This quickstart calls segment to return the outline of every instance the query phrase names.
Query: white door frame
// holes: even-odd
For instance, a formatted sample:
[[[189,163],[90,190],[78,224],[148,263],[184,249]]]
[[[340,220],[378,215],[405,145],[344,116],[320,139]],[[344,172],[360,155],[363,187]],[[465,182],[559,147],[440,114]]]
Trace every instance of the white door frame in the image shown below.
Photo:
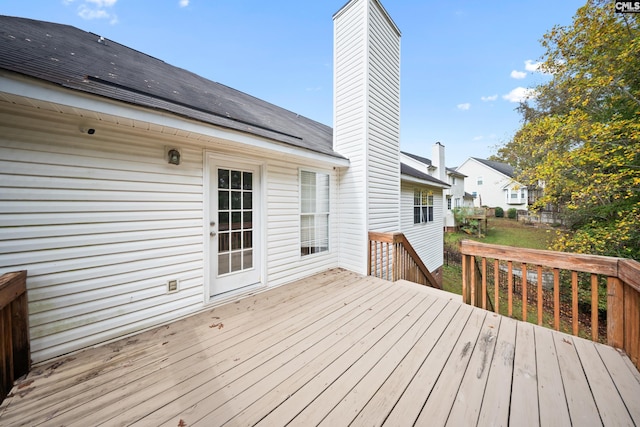
[[[204,221],[203,225],[204,299],[205,304],[215,302],[249,292],[266,286],[266,205],[266,167],[264,162],[256,159],[235,156],[204,150],[204,189]],[[259,283],[249,286],[243,287],[237,290],[228,292],[220,296],[212,295],[212,265],[211,258],[213,250],[212,245],[217,242],[210,234],[210,223],[214,220],[211,206],[213,190],[217,192],[217,187],[212,186],[212,178],[216,172],[213,167],[221,166],[230,167],[247,165],[255,168],[259,179],[257,209],[254,210],[254,221],[256,232],[254,238],[254,245],[259,245],[258,253],[255,259],[260,275]]]

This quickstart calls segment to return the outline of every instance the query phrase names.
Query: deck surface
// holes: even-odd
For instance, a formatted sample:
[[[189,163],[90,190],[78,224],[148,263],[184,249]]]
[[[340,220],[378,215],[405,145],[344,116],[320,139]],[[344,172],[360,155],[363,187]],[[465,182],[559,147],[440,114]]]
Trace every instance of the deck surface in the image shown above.
[[[609,347],[521,322],[462,304],[459,296],[405,282],[391,283],[337,269],[249,297],[156,329],[35,368],[0,406],[0,425],[140,426],[295,425],[303,426],[384,425],[470,426],[475,425],[575,425],[640,425],[640,375],[625,355]]]

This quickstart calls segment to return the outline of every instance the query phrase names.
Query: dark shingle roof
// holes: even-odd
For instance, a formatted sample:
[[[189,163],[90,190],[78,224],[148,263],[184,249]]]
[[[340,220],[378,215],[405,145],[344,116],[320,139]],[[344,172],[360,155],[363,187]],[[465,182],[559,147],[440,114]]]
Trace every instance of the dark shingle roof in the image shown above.
[[[333,151],[332,128],[236,90],[197,75],[125,46],[71,26],[0,15],[0,68],[47,81],[68,88],[89,93],[140,106],[166,111],[203,122],[253,134],[298,147],[337,157],[343,157]]]
[[[432,176],[417,170],[401,162],[401,174],[407,175],[412,177],[431,182],[440,186],[450,187],[450,184],[442,181]]]
[[[515,172],[512,166],[508,164],[500,162],[477,158],[473,157],[473,159],[511,178],[515,178]]]
[[[426,165],[431,166],[432,166],[432,161],[429,159],[413,154],[407,152],[401,151],[401,153],[414,159]]]

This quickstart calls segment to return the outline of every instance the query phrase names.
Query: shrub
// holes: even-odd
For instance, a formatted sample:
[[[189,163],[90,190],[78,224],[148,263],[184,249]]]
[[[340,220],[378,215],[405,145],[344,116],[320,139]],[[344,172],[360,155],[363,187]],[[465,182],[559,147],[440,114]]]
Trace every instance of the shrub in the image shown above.
[[[517,209],[515,208],[511,208],[507,210],[507,215],[509,219],[516,219],[517,217]]]
[[[498,218],[504,218],[504,212],[503,208],[499,207],[496,207],[495,210],[495,217]]]

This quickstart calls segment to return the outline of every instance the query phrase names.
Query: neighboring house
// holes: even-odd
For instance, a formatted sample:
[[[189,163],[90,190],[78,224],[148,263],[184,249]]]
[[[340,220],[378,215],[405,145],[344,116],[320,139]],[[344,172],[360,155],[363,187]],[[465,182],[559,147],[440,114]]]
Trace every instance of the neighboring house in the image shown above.
[[[528,207],[528,192],[527,187],[518,182],[514,179],[515,175],[513,168],[509,164],[472,157],[463,162],[456,170],[461,173],[466,175],[465,184],[465,191],[473,195],[475,199],[474,206],[501,207],[505,210],[512,208],[525,211]]]
[[[32,359],[38,362],[190,315],[241,295],[274,287],[338,266],[366,275],[368,231],[405,233],[429,269],[435,273],[442,267],[442,183],[400,166],[400,32],[378,0],[350,0],[334,17],[334,129],[93,34],[65,25],[0,16],[0,267],[0,273],[27,269]],[[425,212],[416,223],[415,208]]]
[[[454,230],[456,225],[453,211],[457,208],[473,206],[473,198],[465,194],[464,185],[466,176],[454,169],[445,167],[445,147],[439,141],[432,147],[432,155],[433,161],[427,158],[413,154],[404,152],[401,153],[401,159],[402,163],[429,175],[438,181],[440,185],[445,184],[444,186],[438,187],[443,189],[442,194],[443,199],[441,206],[444,221],[443,226],[445,230]]]

